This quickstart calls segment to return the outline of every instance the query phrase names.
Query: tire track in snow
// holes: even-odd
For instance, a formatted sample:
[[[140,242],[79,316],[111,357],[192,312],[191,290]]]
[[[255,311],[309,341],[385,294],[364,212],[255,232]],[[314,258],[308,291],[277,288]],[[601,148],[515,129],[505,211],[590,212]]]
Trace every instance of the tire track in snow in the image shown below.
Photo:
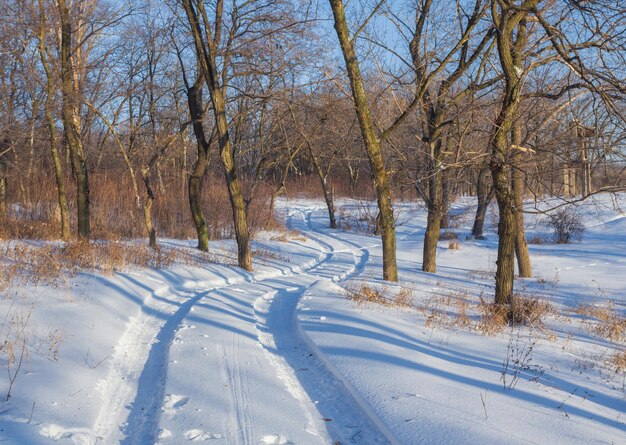
[[[324,246],[330,252],[328,261],[310,269],[307,273],[320,279],[307,286],[277,289],[257,299],[254,305],[258,337],[277,373],[292,395],[298,400],[309,415],[309,428],[317,429],[318,435],[323,435],[322,431],[327,431],[336,443],[356,443],[379,444],[398,443],[393,435],[367,404],[331,365],[298,324],[297,315],[300,300],[320,281],[339,283],[362,273],[369,259],[369,247],[360,247],[355,244],[315,230],[311,219],[313,210],[302,214],[307,230],[306,236]],[[333,267],[333,257],[341,253],[349,253],[353,258],[353,266],[339,274],[323,271],[324,267]]]
[[[171,288],[164,287],[155,291],[145,299],[138,315],[129,320],[126,331],[115,347],[110,363],[110,368],[106,379],[98,383],[98,390],[104,397],[103,403],[93,427],[96,443],[112,443],[121,441],[123,437],[122,426],[126,419],[125,412],[127,404],[132,401],[136,392],[136,384],[145,368],[145,363],[148,359],[149,352],[157,337],[154,332],[155,319],[165,316],[171,316],[173,307],[177,304],[176,297],[170,301],[160,298],[158,294],[166,294]]]
[[[124,333],[114,349],[107,378],[98,384],[99,391],[104,397],[103,403],[92,429],[94,433],[94,442],[104,444],[116,443],[131,444],[155,443],[158,438],[158,427],[167,374],[167,363],[171,344],[179,325],[195,304],[212,292],[231,288],[243,283],[256,284],[272,278],[293,276],[319,266],[330,260],[331,255],[327,253],[308,265],[295,267],[290,273],[279,272],[264,274],[263,279],[247,278],[228,279],[187,299],[182,298],[169,285],[155,291],[145,299],[137,316],[131,318]],[[198,283],[205,287],[212,283]],[[183,291],[182,295],[189,295],[188,291]],[[172,310],[178,304],[179,310]]]

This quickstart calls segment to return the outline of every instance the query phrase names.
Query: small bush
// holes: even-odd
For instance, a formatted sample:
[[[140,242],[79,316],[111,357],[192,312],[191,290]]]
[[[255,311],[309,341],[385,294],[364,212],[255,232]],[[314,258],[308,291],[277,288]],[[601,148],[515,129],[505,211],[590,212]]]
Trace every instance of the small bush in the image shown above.
[[[584,231],[584,227],[581,216],[576,211],[571,208],[564,208],[559,210],[554,214],[549,216],[549,224],[552,228],[554,232],[553,237],[554,242],[558,244],[568,244],[575,240],[580,240]]]

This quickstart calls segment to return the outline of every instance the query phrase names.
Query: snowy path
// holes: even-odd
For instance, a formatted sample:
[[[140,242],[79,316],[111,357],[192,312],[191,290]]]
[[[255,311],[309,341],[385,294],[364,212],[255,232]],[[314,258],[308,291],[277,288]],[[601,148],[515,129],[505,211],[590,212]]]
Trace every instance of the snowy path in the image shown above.
[[[314,231],[310,211],[293,211],[289,216],[289,224],[319,245],[318,261],[300,268],[212,283],[184,283],[179,290],[165,286],[145,299],[141,313],[130,321],[114,352],[108,376],[99,386],[104,400],[93,429],[97,443],[145,444],[211,440],[217,443],[239,444],[356,443],[381,444],[395,441],[362,400],[355,400],[348,389],[322,362],[296,324],[296,308],[301,297],[318,282],[339,282],[361,273],[369,256],[367,249]]]

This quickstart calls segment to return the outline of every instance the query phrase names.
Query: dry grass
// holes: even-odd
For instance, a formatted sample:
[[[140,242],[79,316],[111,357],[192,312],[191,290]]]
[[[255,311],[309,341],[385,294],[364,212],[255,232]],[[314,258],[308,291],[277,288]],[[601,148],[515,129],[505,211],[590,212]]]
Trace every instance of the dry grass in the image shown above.
[[[451,294],[447,296],[439,296],[431,297],[426,304],[419,309],[426,314],[426,319],[425,326],[431,328],[438,328],[442,327],[449,328],[457,328],[462,329],[470,327],[473,323],[469,313],[471,308],[467,294]]]
[[[414,300],[412,290],[407,288],[392,289],[386,285],[379,289],[364,283],[349,283],[345,288],[348,299],[359,305],[368,304],[378,304],[386,307],[407,308],[414,308]]]
[[[72,275],[85,270],[96,270],[104,274],[110,274],[116,271],[132,266],[156,268],[167,268],[177,260],[179,255],[177,251],[172,249],[152,249],[142,245],[137,245],[116,241],[104,242],[78,242],[47,244],[36,246],[27,245],[22,243],[9,243],[4,245],[3,262],[0,266],[0,289],[4,289],[11,285],[28,284],[38,285],[43,283],[54,284],[63,276]]]
[[[544,319],[547,315],[555,313],[554,307],[551,303],[537,298],[515,295],[511,305],[503,305],[487,302],[481,298],[479,306],[480,318],[477,328],[481,332],[488,335],[493,335],[502,331],[504,327],[514,325],[521,325],[536,328],[544,328]]]
[[[586,322],[589,331],[602,338],[618,343],[624,343],[626,340],[626,318],[622,317],[615,308],[612,301],[604,305],[595,306],[589,305],[579,305],[574,312],[588,319],[594,319],[593,323]]]
[[[272,230],[278,233],[270,237],[270,240],[275,241],[282,242],[286,243],[292,241],[297,241],[306,242],[307,238],[303,236],[300,232],[293,230],[289,230],[283,227],[278,227]]]
[[[626,374],[626,350],[616,353],[611,357],[610,362],[611,366],[613,367],[616,373],[620,373],[625,372]]]

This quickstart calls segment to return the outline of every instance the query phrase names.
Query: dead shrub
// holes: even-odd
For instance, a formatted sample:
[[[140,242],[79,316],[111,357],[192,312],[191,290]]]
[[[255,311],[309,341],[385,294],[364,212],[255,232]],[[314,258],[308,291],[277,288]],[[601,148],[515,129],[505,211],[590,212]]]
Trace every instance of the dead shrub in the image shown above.
[[[549,302],[536,298],[532,298],[515,295],[513,297],[511,305],[504,305],[493,303],[488,303],[481,296],[479,306],[480,318],[477,328],[484,334],[492,335],[499,332],[506,326],[517,325],[521,325],[533,327],[543,327],[543,320],[546,315],[554,312],[554,308]]]
[[[575,240],[580,240],[584,231],[584,226],[582,222],[582,218],[574,209],[566,207],[558,210],[553,214],[549,216],[549,224],[552,228],[554,232],[553,237],[554,242],[558,244],[568,244]]]
[[[487,302],[481,297],[479,306],[480,316],[477,328],[480,332],[486,335],[494,335],[502,331],[509,322],[509,307],[507,306]]]
[[[527,243],[529,244],[540,245],[545,244],[545,240],[543,237],[535,235],[527,239]]]
[[[448,249],[451,250],[460,250],[460,243],[458,242],[451,242],[450,244],[449,242]]]
[[[90,175],[91,201],[91,226],[93,239],[116,240],[146,238],[143,215],[142,202],[138,203],[135,197],[131,180],[126,170],[122,169],[107,173],[95,172]],[[47,240],[58,239],[60,232],[59,209],[55,187],[47,187],[33,181],[32,185],[26,182],[23,187],[30,192],[25,195],[13,188],[9,189],[9,215],[0,222],[0,239],[36,239]],[[153,208],[153,221],[158,237],[167,237],[181,239],[195,238],[196,234],[188,203],[187,177],[181,178],[179,174],[168,173],[164,171],[159,186],[155,188],[156,198]],[[207,176],[202,195],[202,207],[208,210],[205,214],[210,239],[233,239],[234,235],[231,206],[226,185],[221,174]],[[267,212],[271,186],[262,184],[248,208],[248,222],[251,235],[261,230],[278,226],[274,216]],[[76,223],[75,190],[67,184],[70,221],[73,236]],[[140,202],[145,198],[145,192],[140,188]]]
[[[518,296],[514,296],[510,320],[512,324],[519,325],[523,325],[537,327],[541,327],[544,325],[543,320],[549,314],[554,313],[554,308],[552,304],[544,300],[537,298],[533,298]]]
[[[439,240],[458,240],[459,238],[458,233],[449,231],[445,231],[441,233],[439,237]]]
[[[610,360],[610,364],[613,366],[616,373],[626,372],[626,350],[623,351],[619,352],[618,352],[612,356]]]

